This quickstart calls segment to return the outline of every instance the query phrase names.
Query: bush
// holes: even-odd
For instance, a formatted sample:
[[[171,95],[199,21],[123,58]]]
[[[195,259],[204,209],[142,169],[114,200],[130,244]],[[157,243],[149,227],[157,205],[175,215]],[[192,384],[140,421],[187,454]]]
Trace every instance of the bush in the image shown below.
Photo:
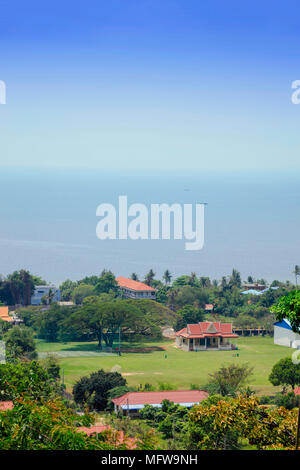
[[[19,360],[32,360],[37,359],[37,353],[32,330],[30,328],[23,326],[13,326],[5,335],[6,357],[7,361],[11,362]]]
[[[83,377],[74,385],[73,390],[74,399],[76,403],[82,406],[86,406],[92,410],[102,411],[106,409],[110,406],[109,399],[109,391],[117,387],[122,387],[126,386],[126,380],[117,372],[106,372],[102,369],[97,372],[93,373],[88,377]]]
[[[286,394],[280,393],[276,394],[275,398],[274,399],[274,404],[278,406],[281,406],[289,410],[290,410],[296,407],[298,401],[294,393],[292,392],[290,392]]]

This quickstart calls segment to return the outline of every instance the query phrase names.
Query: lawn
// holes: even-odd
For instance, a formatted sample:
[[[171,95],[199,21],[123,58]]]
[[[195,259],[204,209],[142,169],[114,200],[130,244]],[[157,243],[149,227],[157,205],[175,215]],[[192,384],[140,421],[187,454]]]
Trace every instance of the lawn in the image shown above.
[[[189,389],[191,384],[198,384],[200,389],[209,379],[209,373],[216,371],[222,364],[237,363],[248,363],[255,368],[248,384],[260,394],[268,394],[276,390],[267,380],[272,367],[279,359],[289,356],[294,352],[290,348],[274,345],[272,337],[242,337],[235,341],[239,347],[239,351],[220,351],[186,352],[176,348],[173,341],[166,341],[129,345],[124,343],[123,348],[130,347],[134,352],[125,352],[120,356],[100,356],[80,357],[80,351],[84,354],[89,351],[95,354],[97,347],[97,343],[46,343],[39,340],[37,346],[39,351],[44,352],[48,351],[53,353],[61,351],[69,353],[70,357],[60,358],[61,366],[64,370],[65,383],[69,391],[73,384],[81,377],[99,369],[111,370],[115,366],[119,366],[120,370],[126,379],[129,385],[134,385],[150,383],[157,387],[162,382],[171,384],[178,389]],[[157,349],[151,351],[150,348]],[[76,357],[71,356],[76,353]]]

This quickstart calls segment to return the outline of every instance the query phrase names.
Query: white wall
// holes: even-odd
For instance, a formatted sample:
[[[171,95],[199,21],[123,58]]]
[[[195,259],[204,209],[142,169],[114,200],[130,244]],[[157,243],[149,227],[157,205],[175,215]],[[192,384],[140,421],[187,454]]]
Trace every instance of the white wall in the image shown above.
[[[300,335],[295,333],[291,330],[274,325],[274,344],[275,344],[296,348],[298,344],[293,342],[298,341],[300,340]]]

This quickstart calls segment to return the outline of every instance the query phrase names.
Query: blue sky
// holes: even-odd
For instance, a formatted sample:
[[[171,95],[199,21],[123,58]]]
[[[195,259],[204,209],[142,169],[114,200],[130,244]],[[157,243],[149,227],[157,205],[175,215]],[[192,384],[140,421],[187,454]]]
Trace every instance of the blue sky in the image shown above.
[[[0,0],[0,78],[7,84],[7,105],[0,105],[0,165],[9,166],[78,168],[163,169],[233,170],[258,169],[300,170],[299,145],[300,107],[291,103],[291,82],[300,78],[300,2],[238,1],[161,0],[59,1],[28,1]]]

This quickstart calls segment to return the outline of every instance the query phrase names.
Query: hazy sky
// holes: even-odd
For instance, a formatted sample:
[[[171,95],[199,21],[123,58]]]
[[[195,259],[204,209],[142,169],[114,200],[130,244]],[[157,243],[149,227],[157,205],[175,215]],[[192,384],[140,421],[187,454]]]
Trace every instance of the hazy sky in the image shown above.
[[[291,82],[300,78],[300,6],[298,1],[273,2],[269,1],[131,0],[42,1],[0,0],[0,79],[7,84],[7,105],[0,105],[0,164],[8,166],[41,166],[160,169],[224,169],[271,168],[300,169],[300,107],[291,103]]]

